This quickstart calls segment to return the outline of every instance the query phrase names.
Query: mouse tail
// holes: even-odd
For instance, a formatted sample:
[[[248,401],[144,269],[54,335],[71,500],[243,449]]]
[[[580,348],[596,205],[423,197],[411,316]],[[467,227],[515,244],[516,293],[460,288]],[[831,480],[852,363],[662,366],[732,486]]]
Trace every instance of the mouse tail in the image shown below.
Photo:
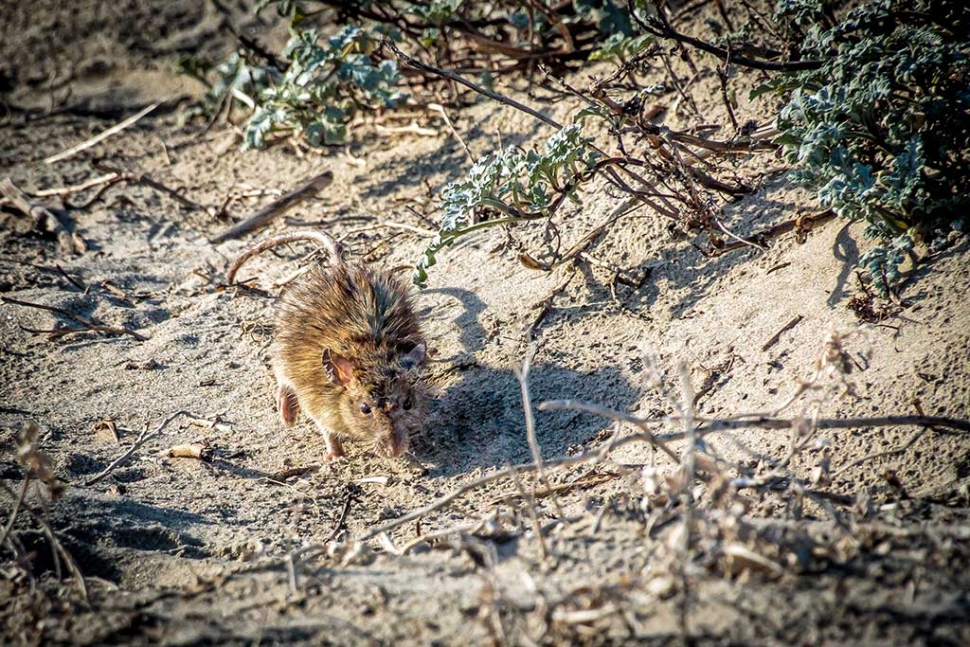
[[[331,263],[341,265],[345,263],[343,246],[328,233],[318,230],[312,231],[286,233],[275,236],[261,242],[242,253],[232,264],[229,268],[226,275],[228,284],[232,285],[235,280],[236,273],[249,259],[269,249],[286,244],[305,240],[316,242],[328,253]]]

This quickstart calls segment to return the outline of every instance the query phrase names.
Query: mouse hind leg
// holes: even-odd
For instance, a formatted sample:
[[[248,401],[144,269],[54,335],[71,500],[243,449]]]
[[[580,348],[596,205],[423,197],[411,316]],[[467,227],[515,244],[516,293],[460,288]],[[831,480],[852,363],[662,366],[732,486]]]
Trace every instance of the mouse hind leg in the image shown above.
[[[296,391],[291,385],[280,381],[277,386],[276,399],[278,412],[281,420],[286,427],[290,427],[294,425],[301,410]]]

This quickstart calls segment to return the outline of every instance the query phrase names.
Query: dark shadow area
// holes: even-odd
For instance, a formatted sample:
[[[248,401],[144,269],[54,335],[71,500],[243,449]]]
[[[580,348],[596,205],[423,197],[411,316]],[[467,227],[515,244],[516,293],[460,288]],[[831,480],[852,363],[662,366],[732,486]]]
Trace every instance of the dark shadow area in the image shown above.
[[[851,221],[847,221],[839,232],[833,248],[833,256],[843,263],[833,289],[827,301],[830,307],[837,305],[845,296],[847,283],[852,272],[856,267],[860,256],[858,246],[850,234],[849,229]]]
[[[912,295],[908,294],[919,282],[923,278],[935,270],[935,265],[945,259],[967,253],[970,249],[970,236],[964,235],[958,242],[924,259],[915,267],[907,273],[898,286],[899,291],[903,294],[904,301],[911,305],[931,297],[924,289]]]
[[[649,275],[639,287],[617,284],[615,300],[609,285],[602,280],[602,270],[593,271],[584,263],[582,267],[589,301],[593,303],[606,302],[616,305],[616,300],[631,313],[642,318],[651,318],[650,310],[660,297],[661,290],[687,290],[678,303],[673,306],[673,313],[677,315],[688,310],[706,297],[720,277],[758,257],[762,252],[753,247],[746,247],[716,255],[706,255],[693,245],[671,238],[669,242],[660,246],[656,255],[641,259],[636,264],[626,264],[620,267],[627,276],[638,277],[649,270]],[[789,187],[789,181],[783,176],[769,181],[764,188],[724,208],[724,224],[736,235],[746,237],[793,218],[797,215],[795,202],[780,201],[772,198],[771,194]],[[615,237],[640,235],[635,224],[640,218],[634,217],[619,223],[609,230],[589,252],[594,257],[608,259],[611,242]],[[842,245],[838,248],[848,260],[853,258],[852,240],[842,240]],[[696,235],[691,238],[694,244],[704,248],[710,247],[705,235]],[[852,271],[854,263],[846,268],[845,277]],[[773,239],[767,243],[769,247],[779,242]],[[845,284],[843,276],[839,285]]]
[[[190,559],[202,559],[210,556],[202,541],[182,529],[195,524],[209,524],[213,522],[199,515],[181,510],[148,505],[124,499],[112,500],[101,497],[74,496],[86,499],[81,505],[63,506],[52,510],[50,521],[56,537],[71,555],[84,575],[117,582],[123,573],[110,552],[118,548],[125,548],[138,551],[177,554]],[[16,535],[28,552],[34,551],[33,570],[35,575],[56,570],[51,544],[46,535],[38,529],[16,530]]]
[[[475,293],[466,289],[453,287],[427,289],[421,292],[422,300],[425,295],[441,294],[452,297],[464,306],[462,312],[453,321],[459,329],[459,340],[466,353],[474,353],[482,349],[485,339],[485,334],[480,321],[480,316],[486,306]],[[422,318],[427,317],[434,306],[428,305],[420,308],[417,314]],[[435,358],[435,362],[446,362],[448,358]]]
[[[475,366],[465,371],[460,382],[444,389],[433,401],[426,432],[414,440],[414,451],[419,458],[436,464],[430,475],[437,477],[469,472],[473,469],[532,461],[527,439],[520,384],[513,370]],[[538,404],[544,400],[573,399],[591,402],[623,411],[628,410],[639,396],[618,367],[605,366],[589,372],[580,372],[552,362],[532,366],[529,380],[536,427],[536,435],[544,458],[549,458],[582,451],[590,439],[610,423],[592,414],[569,411],[537,411]]]

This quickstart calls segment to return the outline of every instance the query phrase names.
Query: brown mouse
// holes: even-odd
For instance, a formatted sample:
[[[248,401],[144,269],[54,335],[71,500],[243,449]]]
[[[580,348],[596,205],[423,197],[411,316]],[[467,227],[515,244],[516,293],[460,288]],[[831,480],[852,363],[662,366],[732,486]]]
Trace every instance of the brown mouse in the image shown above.
[[[344,258],[343,248],[329,235],[320,231],[281,234],[266,240],[243,253],[230,267],[226,277],[231,285],[239,268],[251,257],[276,246],[300,240],[316,241],[327,253],[329,264],[316,266],[284,292],[277,316],[271,355],[277,382],[277,408],[283,424],[292,427],[302,409],[316,424],[326,441],[329,461],[344,456],[341,438],[351,438],[369,443],[376,454],[398,457],[406,451],[410,435],[417,431],[423,421],[427,388],[418,371],[427,357],[427,347],[406,286],[389,271],[378,270]]]

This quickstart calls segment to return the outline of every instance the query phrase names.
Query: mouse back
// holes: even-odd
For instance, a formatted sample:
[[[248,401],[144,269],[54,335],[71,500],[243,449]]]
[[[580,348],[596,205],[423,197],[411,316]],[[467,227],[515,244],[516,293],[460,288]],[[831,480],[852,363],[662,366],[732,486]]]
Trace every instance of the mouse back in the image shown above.
[[[407,444],[407,437],[420,422],[424,398],[424,387],[417,370],[426,358],[426,346],[406,286],[390,272],[372,269],[359,263],[347,263],[324,268],[316,268],[284,294],[278,316],[274,357],[277,373],[294,386],[302,408],[337,433],[373,441],[379,453],[398,455]]]

